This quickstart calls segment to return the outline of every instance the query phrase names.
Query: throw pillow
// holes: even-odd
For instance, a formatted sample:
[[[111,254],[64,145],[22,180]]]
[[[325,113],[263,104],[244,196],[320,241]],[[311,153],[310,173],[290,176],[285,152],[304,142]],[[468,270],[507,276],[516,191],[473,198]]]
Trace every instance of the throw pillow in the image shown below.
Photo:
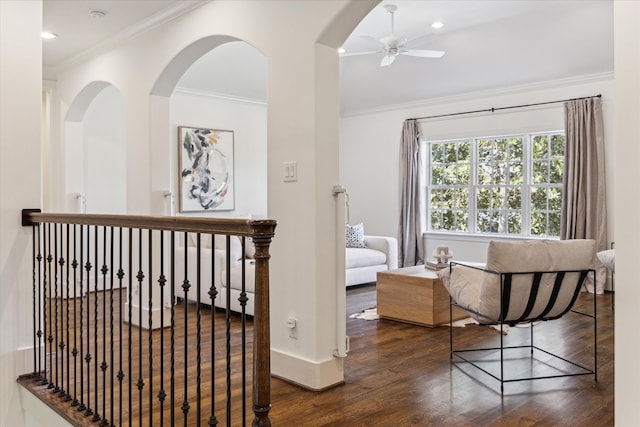
[[[345,225],[345,240],[347,248],[365,248],[366,246],[364,242],[364,230],[363,225],[364,224],[360,223],[352,226],[350,225]]]
[[[255,253],[256,249],[252,239],[251,237],[247,237],[245,243],[245,255],[247,258],[252,259],[255,257]]]

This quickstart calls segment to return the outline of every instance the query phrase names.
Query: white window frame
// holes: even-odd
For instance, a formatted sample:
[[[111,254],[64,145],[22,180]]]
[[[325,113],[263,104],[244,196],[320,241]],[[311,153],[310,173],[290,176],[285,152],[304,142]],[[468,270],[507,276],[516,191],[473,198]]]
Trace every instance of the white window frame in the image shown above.
[[[420,147],[422,166],[420,176],[422,183],[422,216],[425,234],[434,234],[468,236],[488,237],[495,236],[517,239],[528,238],[546,238],[557,239],[559,236],[531,235],[531,188],[537,186],[533,181],[533,141],[536,136],[543,135],[550,136],[560,134],[566,137],[565,130],[549,130],[551,131],[516,133],[512,133],[503,135],[479,136],[464,138],[453,138],[434,140],[421,140]],[[523,182],[521,189],[522,206],[521,211],[521,234],[479,232],[477,229],[477,215],[476,192],[479,187],[477,170],[478,166],[478,140],[508,139],[514,137],[523,139]],[[442,230],[432,230],[431,225],[430,192],[432,188],[431,181],[431,144],[437,144],[461,142],[471,141],[471,165],[469,189],[469,216],[468,231]],[[544,185],[544,187],[554,187],[562,189],[562,183]],[[436,186],[445,189],[446,185]]]

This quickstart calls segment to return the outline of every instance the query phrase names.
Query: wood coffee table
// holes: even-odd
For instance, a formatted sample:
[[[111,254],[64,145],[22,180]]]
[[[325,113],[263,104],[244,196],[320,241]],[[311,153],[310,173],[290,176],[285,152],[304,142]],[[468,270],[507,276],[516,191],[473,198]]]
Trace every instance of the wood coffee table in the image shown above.
[[[449,295],[443,284],[438,278],[436,271],[428,269],[420,265],[377,273],[377,313],[381,318],[432,327],[449,323]],[[453,321],[469,317],[469,314],[457,307],[453,307]]]

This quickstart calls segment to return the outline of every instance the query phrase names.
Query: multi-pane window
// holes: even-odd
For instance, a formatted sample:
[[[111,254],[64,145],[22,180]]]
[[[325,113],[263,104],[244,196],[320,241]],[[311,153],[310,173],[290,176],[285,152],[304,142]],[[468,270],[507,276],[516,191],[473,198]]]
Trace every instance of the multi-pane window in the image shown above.
[[[548,133],[516,135],[426,142],[428,167],[426,175],[428,181],[427,214],[429,230],[476,233],[489,233],[531,236],[559,236],[561,211],[565,137],[561,131]]]

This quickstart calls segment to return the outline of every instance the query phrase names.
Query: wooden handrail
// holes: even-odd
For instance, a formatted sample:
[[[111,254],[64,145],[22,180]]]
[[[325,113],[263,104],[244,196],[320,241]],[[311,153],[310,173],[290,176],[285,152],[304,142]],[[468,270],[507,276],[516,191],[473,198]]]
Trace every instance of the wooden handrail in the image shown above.
[[[186,217],[131,215],[82,214],[64,213],[43,213],[36,209],[23,209],[22,214],[22,222],[24,226],[37,227],[41,224],[56,224],[137,229],[142,230],[194,233],[246,237],[252,238],[255,248],[255,285],[253,301],[253,353],[253,408],[254,416],[252,426],[271,426],[269,414],[271,408],[270,359],[269,278],[269,247],[275,234],[276,220],[266,220]],[[56,269],[53,275],[57,274],[57,259],[52,263],[49,258],[54,259],[49,255],[48,262],[43,265],[46,270]],[[46,277],[43,281],[44,286],[58,283],[56,278]],[[75,230],[72,241],[67,234],[67,244],[75,241]],[[35,274],[35,251],[34,253],[34,278]],[[54,243],[55,252],[59,244]],[[198,255],[201,247],[198,242]],[[62,275],[62,262],[59,270]],[[81,275],[83,266],[79,266]],[[98,280],[96,272],[96,285]]]
[[[36,223],[50,223],[88,225],[123,227],[185,232],[193,232],[254,237],[259,236],[272,238],[275,234],[276,220],[261,220],[214,218],[133,215],[99,214],[49,213],[36,212],[31,210],[23,210],[24,225],[32,225]]]

